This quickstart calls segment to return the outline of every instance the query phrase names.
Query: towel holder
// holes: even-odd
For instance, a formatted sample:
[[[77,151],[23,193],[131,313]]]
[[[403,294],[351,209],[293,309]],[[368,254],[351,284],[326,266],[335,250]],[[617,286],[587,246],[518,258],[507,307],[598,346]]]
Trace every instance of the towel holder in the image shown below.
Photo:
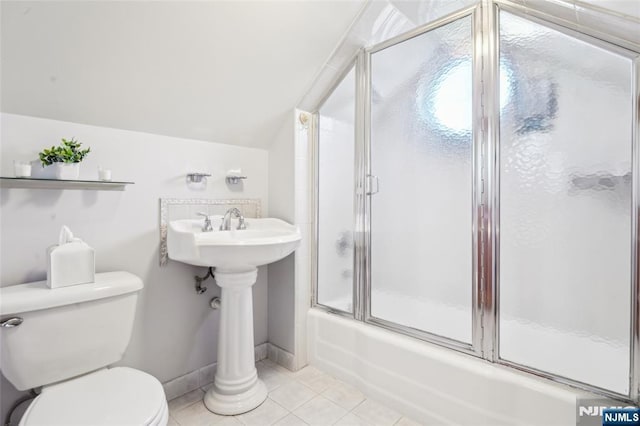
[[[247,176],[241,176],[231,175],[227,175],[225,179],[227,183],[227,184],[234,185],[238,184],[242,181],[241,180],[247,179]]]

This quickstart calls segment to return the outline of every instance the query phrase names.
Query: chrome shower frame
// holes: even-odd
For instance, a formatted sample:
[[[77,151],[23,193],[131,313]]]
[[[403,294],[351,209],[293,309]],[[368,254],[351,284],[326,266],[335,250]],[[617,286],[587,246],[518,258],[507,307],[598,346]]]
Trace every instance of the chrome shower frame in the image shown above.
[[[314,109],[312,139],[313,203],[312,280],[312,306],[349,318],[364,322],[484,359],[497,365],[519,370],[559,383],[625,401],[640,402],[640,139],[640,44],[607,33],[600,28],[593,28],[555,16],[542,2],[523,4],[507,0],[480,0],[477,4],[463,9],[410,31],[359,51],[345,71],[336,78],[325,96]],[[502,10],[629,58],[633,61],[632,106],[633,126],[632,156],[631,275],[630,302],[631,306],[629,394],[622,394],[502,359],[499,354],[499,258],[500,207],[499,90],[498,72],[499,50],[499,14]],[[371,197],[366,194],[371,172],[370,116],[371,54],[410,39],[467,16],[471,16],[473,44],[473,121],[472,125],[473,139],[473,210],[471,227],[473,249],[472,304],[472,343],[466,343],[373,317],[371,313],[371,223]],[[317,303],[318,221],[318,177],[319,111],[341,81],[355,65],[356,70],[355,129],[355,184],[354,245],[353,314]]]

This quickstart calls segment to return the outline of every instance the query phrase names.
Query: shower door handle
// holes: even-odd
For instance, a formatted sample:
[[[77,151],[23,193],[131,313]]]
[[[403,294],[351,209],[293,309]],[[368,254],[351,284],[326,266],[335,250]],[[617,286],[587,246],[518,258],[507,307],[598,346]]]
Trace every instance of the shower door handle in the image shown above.
[[[368,195],[373,195],[378,193],[379,191],[379,178],[375,175],[368,174],[367,177],[368,178],[367,185],[368,189],[366,193]]]

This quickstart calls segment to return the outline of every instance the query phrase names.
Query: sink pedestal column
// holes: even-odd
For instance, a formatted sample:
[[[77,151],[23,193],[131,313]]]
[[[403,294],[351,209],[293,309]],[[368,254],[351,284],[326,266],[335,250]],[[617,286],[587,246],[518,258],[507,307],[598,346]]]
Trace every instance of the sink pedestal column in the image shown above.
[[[209,410],[215,413],[226,415],[236,415],[252,410],[264,402],[267,396],[267,389],[264,383],[258,379],[255,366],[252,297],[252,287],[257,277],[257,267],[252,270],[239,272],[226,271],[217,269],[215,273],[216,282],[222,288],[220,314],[217,368],[213,387],[205,394],[204,403]]]

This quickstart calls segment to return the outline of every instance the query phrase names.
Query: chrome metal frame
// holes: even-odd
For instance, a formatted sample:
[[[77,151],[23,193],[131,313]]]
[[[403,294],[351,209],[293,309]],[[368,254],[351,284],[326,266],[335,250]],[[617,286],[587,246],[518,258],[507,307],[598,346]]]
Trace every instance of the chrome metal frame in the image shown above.
[[[479,0],[478,4],[459,11],[361,51],[356,58],[356,145],[354,239],[354,314],[317,304],[318,178],[318,111],[352,67],[348,67],[336,80],[314,113],[315,128],[312,133],[314,194],[314,234],[312,276],[312,305],[322,309],[482,358],[497,365],[516,369],[559,383],[618,399],[638,402],[640,397],[640,90],[640,46],[629,41],[556,17],[544,10],[544,3],[522,5],[513,0]],[[499,296],[500,209],[499,90],[499,12],[502,10],[616,53],[633,59],[633,93],[632,204],[632,263],[630,355],[630,394],[626,395],[501,359],[499,355],[499,325],[500,321]],[[397,324],[371,316],[370,294],[371,290],[371,235],[370,231],[371,197],[366,197],[371,160],[370,125],[371,55],[377,52],[469,15],[472,15],[473,35],[473,189],[473,222],[472,226],[474,258],[473,287],[473,338],[470,344]]]
[[[327,93],[319,102],[312,115],[312,125],[310,141],[312,145],[311,156],[313,189],[312,200],[313,230],[311,252],[311,305],[315,307],[331,313],[350,318],[356,318],[356,302],[359,306],[361,302],[360,296],[357,294],[355,284],[357,279],[358,269],[356,269],[356,250],[355,231],[354,234],[354,265],[353,312],[344,311],[318,302],[318,272],[319,210],[319,204],[318,200],[319,194],[319,139],[320,125],[319,127],[320,116],[319,111],[347,75],[354,69],[356,73],[356,120],[355,124],[356,134],[359,130],[358,117],[358,89],[357,87],[361,71],[359,72],[360,52],[349,64],[333,81]]]
[[[430,31],[453,22],[461,18],[472,14],[478,7],[476,4],[457,11],[438,19],[423,25],[417,27],[407,32],[366,48],[365,52],[369,55],[385,49],[392,46],[406,41]]]
[[[515,15],[521,18],[551,29],[573,38],[577,39],[611,52],[631,58],[640,52],[640,46],[635,46],[628,43],[620,44],[618,38],[614,37],[607,37],[607,35],[600,32],[589,31],[588,27],[583,26],[567,21],[555,18],[551,15],[544,12],[533,9],[505,0],[485,0],[492,1],[498,9]],[[499,29],[496,24],[496,34]]]
[[[367,192],[368,159],[368,149],[367,142],[369,135],[370,83],[370,65],[369,58],[362,49],[358,55],[356,81],[356,119],[355,154],[356,161],[354,178],[355,185],[354,246],[354,287],[353,291],[354,299],[354,317],[359,320],[364,320],[370,308],[370,298],[368,290],[365,284],[369,280],[370,268],[370,257],[367,250],[370,233],[370,226],[367,214],[358,214],[358,212],[366,212]]]
[[[319,178],[319,158],[318,154],[319,132],[319,115],[317,109],[311,116],[311,127],[309,133],[309,142],[311,146],[310,157],[312,192],[311,197],[312,223],[310,255],[311,289],[311,306],[314,307],[318,306],[317,300],[318,290],[318,239],[319,235],[318,216],[319,202],[318,198]]]
[[[521,4],[522,0],[489,0],[504,10],[514,10],[518,12],[527,19],[533,20],[548,26],[552,24],[557,26],[554,29],[561,31],[568,29],[576,32],[569,35],[581,39],[581,35],[587,35],[589,43],[593,43],[594,39],[606,42],[609,47],[612,45],[621,47],[629,51],[638,51],[640,45],[631,40],[622,38],[609,34],[601,29],[595,29],[577,22],[560,18],[556,16],[550,11],[546,10],[545,3],[541,1],[534,4],[528,3],[525,5]],[[589,4],[583,3],[579,6],[603,13],[604,9],[590,6]]]
[[[372,324],[423,340],[435,343],[465,353],[479,356],[482,350],[475,344],[481,340],[481,328],[477,326],[481,316],[481,309],[474,303],[472,307],[472,342],[464,342],[415,328],[399,324],[373,316],[371,312],[371,285],[372,281],[370,264],[371,260],[371,233],[366,231],[365,242],[365,259],[366,269],[363,282],[365,299],[364,322]],[[372,55],[387,48],[407,41],[466,17],[470,17],[472,26],[471,31],[472,40],[475,40],[476,31],[479,31],[477,15],[481,12],[479,6],[475,5],[456,12],[386,41],[365,49],[366,79],[366,92],[370,98],[371,88],[371,59]],[[365,162],[363,179],[371,174],[371,116],[370,101],[365,104],[365,125],[364,156]],[[472,155],[472,186],[473,190],[472,203],[473,208],[471,229],[475,231],[477,226],[477,208],[476,189],[482,180],[477,176],[481,153],[474,147]],[[364,214],[365,230],[370,230],[372,210],[371,197],[366,197]],[[480,254],[477,249],[477,237],[474,231],[472,239],[472,253],[474,266],[479,264],[478,259]],[[477,61],[482,59],[473,45],[472,57],[475,77],[475,70],[483,65],[478,65]],[[472,291],[475,296],[479,276],[474,268],[471,278],[473,282]],[[473,107],[475,112],[480,103],[480,99],[474,99]],[[473,131],[475,136],[477,123],[473,122]]]
[[[482,34],[476,34],[476,43],[481,43],[482,63],[480,104],[479,123],[480,131],[476,134],[483,152],[483,161],[481,166],[482,186],[482,203],[478,208],[481,213],[481,252],[480,271],[481,281],[479,285],[480,300],[476,302],[481,309],[482,345],[482,357],[490,361],[495,361],[498,351],[498,334],[497,325],[499,316],[496,280],[498,263],[496,254],[499,245],[497,222],[497,212],[499,208],[499,183],[497,177],[499,128],[497,124],[499,91],[496,75],[498,68],[497,11],[490,0],[482,0]]]
[[[482,135],[482,120],[477,118],[482,116],[482,86],[483,54],[482,32],[483,26],[482,8],[480,5],[474,13],[472,19],[472,53],[473,59],[472,80],[472,151],[473,165],[472,174],[473,178],[472,209],[472,284],[472,313],[473,317],[472,328],[472,345],[476,356],[482,356],[483,327],[482,322],[483,318],[482,287],[483,283],[482,270],[482,246],[483,238],[482,211],[484,191],[483,165],[484,155],[484,145]]]
[[[631,308],[632,323],[630,365],[631,369],[630,380],[630,395],[633,401],[640,400],[640,58],[636,58],[633,67],[634,75],[632,85],[632,115],[635,121],[632,125],[633,144],[632,151],[632,174],[633,178],[632,187],[632,242],[632,275]]]
[[[630,349],[630,391],[628,395],[618,393],[576,380],[557,375],[501,358],[499,352],[500,330],[500,283],[499,264],[500,254],[499,239],[500,219],[499,215],[500,207],[500,179],[499,166],[500,162],[499,135],[499,114],[497,102],[499,98],[499,82],[494,80],[498,69],[494,68],[491,95],[492,99],[487,101],[491,103],[494,115],[493,120],[489,120],[489,125],[495,124],[495,143],[493,157],[494,194],[493,199],[494,207],[490,213],[495,231],[489,240],[493,242],[494,266],[493,286],[495,290],[494,355],[493,361],[497,363],[542,377],[549,380],[617,399],[630,400],[637,400],[638,396],[637,392],[638,370],[634,366],[638,347],[634,337],[639,335],[637,320],[638,292],[637,267],[637,248],[638,242],[634,240],[632,250],[632,265],[631,301],[632,307],[631,311],[632,321],[630,333],[631,342]],[[550,15],[524,8],[507,1],[497,0],[493,16],[494,22],[492,34],[495,38],[495,44],[497,48],[493,57],[495,68],[499,59],[499,14],[501,10],[588,43],[631,59],[638,58],[640,52],[631,51],[624,47],[614,44],[612,40],[605,40],[599,32],[596,37],[584,33],[584,28],[577,26],[565,26],[566,22],[555,19],[544,19]],[[632,190],[633,205],[637,207],[638,184],[637,186],[638,174],[637,134],[634,134],[634,162],[633,169],[636,186]],[[632,229],[637,241],[637,230],[638,215],[632,215]],[[636,104],[634,114],[637,128],[638,115]],[[633,89],[637,99],[637,86]]]
[[[342,81],[349,73],[353,68],[357,66],[357,60],[359,53],[354,56],[347,62],[348,66],[338,74],[336,76],[332,81],[327,92],[318,102],[316,106],[313,110],[313,114],[318,114],[320,110],[324,105],[332,94]]]

